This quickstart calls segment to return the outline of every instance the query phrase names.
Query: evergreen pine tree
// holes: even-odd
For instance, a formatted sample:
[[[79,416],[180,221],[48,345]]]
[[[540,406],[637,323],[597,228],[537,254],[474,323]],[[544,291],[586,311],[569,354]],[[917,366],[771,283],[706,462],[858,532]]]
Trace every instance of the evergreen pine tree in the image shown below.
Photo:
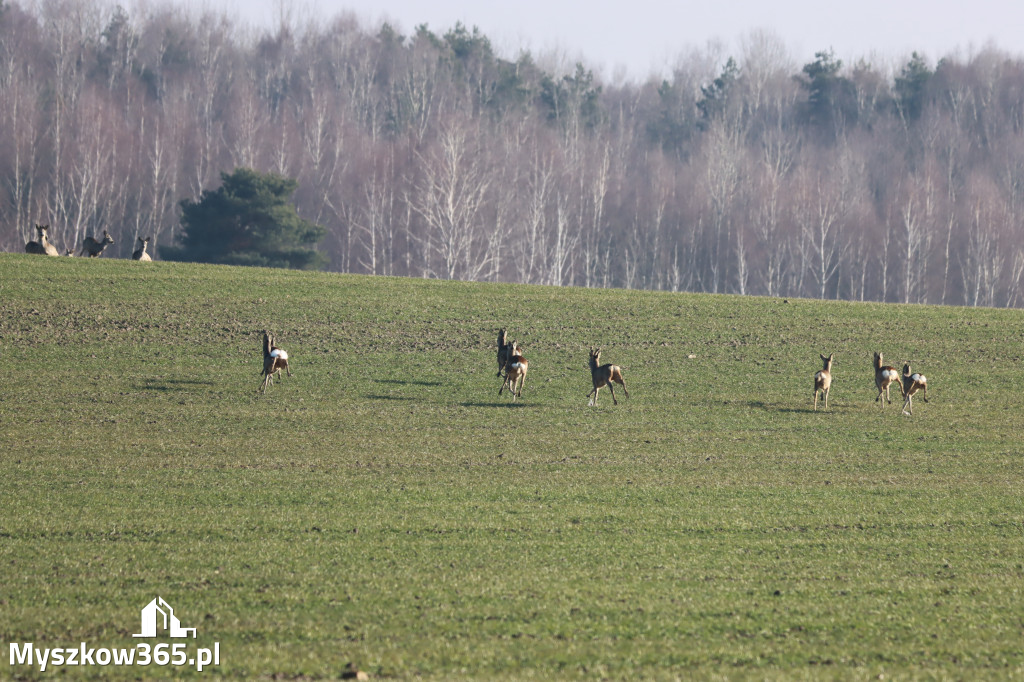
[[[304,269],[321,269],[327,262],[327,257],[315,250],[315,244],[325,235],[326,229],[301,218],[290,200],[298,185],[296,180],[273,174],[262,174],[250,169],[238,168],[231,174],[221,173],[223,185],[215,191],[205,190],[199,201],[185,200],[181,202],[183,231],[180,247],[163,247],[160,254],[167,260]]]

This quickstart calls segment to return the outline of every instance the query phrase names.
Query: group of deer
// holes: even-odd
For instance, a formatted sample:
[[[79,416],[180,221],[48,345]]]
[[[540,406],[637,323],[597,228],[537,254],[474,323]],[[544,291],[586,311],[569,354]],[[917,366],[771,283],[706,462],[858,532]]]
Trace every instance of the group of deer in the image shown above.
[[[875,402],[880,402],[884,393],[887,403],[892,404],[889,392],[892,383],[896,382],[904,398],[903,413],[908,416],[912,415],[912,397],[920,391],[927,403],[927,380],[924,375],[917,373],[912,373],[909,362],[904,364],[902,377],[894,366],[883,365],[883,357],[881,353],[875,352],[873,359],[876,387],[878,391]],[[828,408],[827,401],[831,383],[831,369],[834,358],[834,353],[827,356],[819,355],[824,364],[822,369],[814,374],[814,408],[816,412],[819,393],[824,399],[824,410]]]
[[[503,382],[499,390],[499,396],[507,386],[513,397],[513,402],[520,396],[528,368],[528,364],[517,341],[507,342],[507,330],[503,328],[498,332],[497,346],[498,377],[503,377]],[[600,365],[601,348],[591,348],[589,354],[589,365],[592,377],[593,389],[587,396],[590,400],[589,405],[596,406],[598,390],[606,385],[611,392],[613,403],[618,404],[614,393],[613,382],[619,384],[627,397],[629,396],[624,383],[620,366],[609,363]]]
[[[53,256],[60,256],[56,247],[48,239],[49,225],[41,225],[37,224],[36,229],[38,233],[38,241],[28,241],[25,248],[26,253]],[[98,240],[90,235],[85,237],[79,256],[99,257],[105,248],[115,242],[105,229],[102,240]],[[136,239],[140,246],[133,253],[133,260],[146,262],[152,260],[147,251],[147,247],[150,237],[140,238]],[[74,252],[71,248],[65,252],[65,256],[73,256]]]

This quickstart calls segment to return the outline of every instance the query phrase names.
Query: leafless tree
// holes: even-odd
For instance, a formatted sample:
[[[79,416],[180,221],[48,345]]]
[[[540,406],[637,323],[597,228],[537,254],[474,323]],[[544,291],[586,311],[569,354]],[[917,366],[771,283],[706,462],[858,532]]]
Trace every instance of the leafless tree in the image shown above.
[[[252,28],[225,15],[167,6],[124,9],[87,0],[44,0],[34,3],[6,2],[0,15],[0,249],[21,250],[35,222],[49,222],[57,246],[77,246],[86,234],[108,228],[120,256],[140,236],[154,236],[154,247],[175,241],[179,202],[215,188],[219,174],[241,164],[298,178],[297,204],[301,213],[328,228],[323,247],[333,270],[471,279],[981,305],[1023,305],[1024,237],[1024,60],[993,48],[942,58],[926,70],[919,110],[909,115],[893,79],[899,68],[857,59],[834,75],[846,96],[835,135],[818,135],[808,117],[808,82],[777,37],[760,31],[743,36],[733,66],[723,42],[681,53],[667,79],[636,82],[621,77],[607,82],[567,56],[499,55],[479,31],[458,25],[447,32],[363,24],[352,14],[299,21],[291,11],[270,31]]]
[[[476,142],[462,125],[450,125],[442,131],[436,145],[426,152],[417,156],[422,177],[413,199],[413,208],[423,220],[427,231],[427,243],[440,259],[441,269],[437,274],[446,279],[476,279],[486,266],[489,254],[481,252],[479,243],[484,235],[484,211],[490,180],[477,149],[471,146]]]
[[[732,227],[732,207],[743,180],[741,176],[742,156],[738,129],[730,128],[725,122],[716,122],[709,131],[706,164],[705,190],[708,202],[709,228],[707,262],[710,272],[710,282],[708,290],[712,293],[719,293],[722,282],[723,254],[729,243]]]

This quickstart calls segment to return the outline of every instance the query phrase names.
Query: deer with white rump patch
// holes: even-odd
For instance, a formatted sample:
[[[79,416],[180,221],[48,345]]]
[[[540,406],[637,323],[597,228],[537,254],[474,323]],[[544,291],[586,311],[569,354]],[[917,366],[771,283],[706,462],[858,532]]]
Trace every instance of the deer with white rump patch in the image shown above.
[[[828,410],[828,395],[830,390],[831,378],[831,368],[834,358],[834,353],[827,357],[823,355],[819,354],[824,364],[822,369],[815,373],[814,378],[814,409],[816,412],[819,393],[820,392],[824,401],[824,409]]]
[[[39,241],[30,241],[25,244],[25,252],[32,254],[55,256],[59,256],[58,250],[48,239],[48,235],[49,225],[37,225],[35,226],[38,233]]]
[[[629,395],[624,383],[620,366],[609,363],[600,366],[600,348],[591,348],[589,352],[589,366],[592,374],[593,390],[587,394],[591,399],[588,405],[596,407],[600,388],[607,386],[611,392],[613,404],[617,404],[612,383],[619,383],[627,398]]]
[[[882,366],[883,358],[882,353],[874,352],[873,364],[875,371],[875,381],[878,392],[876,398],[876,402],[880,402],[883,392],[888,403],[892,403],[889,393],[890,385],[895,382],[903,395],[903,387],[899,380],[900,376],[898,372],[893,366]]]
[[[923,401],[928,402],[927,395],[927,380],[924,375],[917,373],[912,374],[909,363],[906,363],[903,368],[902,385],[905,401],[903,407],[903,415],[912,416],[912,396],[919,391],[923,391]]]
[[[525,380],[528,368],[528,362],[522,355],[522,351],[517,341],[513,341],[508,347],[508,359],[505,368],[505,377],[499,392],[499,397],[506,386],[508,386],[514,403],[516,397],[521,397],[521,393]]]
[[[276,373],[280,379],[282,369],[286,370],[288,377],[293,376],[289,368],[287,352],[275,346],[273,338],[266,330],[263,334],[263,350],[264,362],[263,369],[261,373],[264,377],[261,388],[262,392],[265,393],[268,385],[273,385],[273,375]]]
[[[83,240],[83,246],[79,254],[80,256],[86,254],[90,257],[98,257],[108,245],[113,244],[114,240],[109,236],[108,231],[103,230],[103,240],[97,240],[90,235]]]
[[[137,236],[137,242],[141,245],[133,253],[132,258],[137,261],[148,262],[152,260],[150,256],[147,252],[147,245],[151,238],[150,237],[142,238]]]

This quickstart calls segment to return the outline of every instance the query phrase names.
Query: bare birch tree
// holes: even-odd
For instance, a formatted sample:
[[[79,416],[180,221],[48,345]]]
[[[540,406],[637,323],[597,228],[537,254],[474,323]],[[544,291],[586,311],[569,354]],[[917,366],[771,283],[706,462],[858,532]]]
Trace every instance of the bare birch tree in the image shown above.
[[[442,132],[435,146],[425,153],[417,155],[421,180],[413,197],[413,207],[426,224],[428,246],[437,253],[443,269],[436,274],[447,279],[475,279],[488,263],[489,254],[481,252],[479,242],[484,233],[483,214],[490,182],[477,149],[473,148],[466,130],[460,125],[451,125]]]

